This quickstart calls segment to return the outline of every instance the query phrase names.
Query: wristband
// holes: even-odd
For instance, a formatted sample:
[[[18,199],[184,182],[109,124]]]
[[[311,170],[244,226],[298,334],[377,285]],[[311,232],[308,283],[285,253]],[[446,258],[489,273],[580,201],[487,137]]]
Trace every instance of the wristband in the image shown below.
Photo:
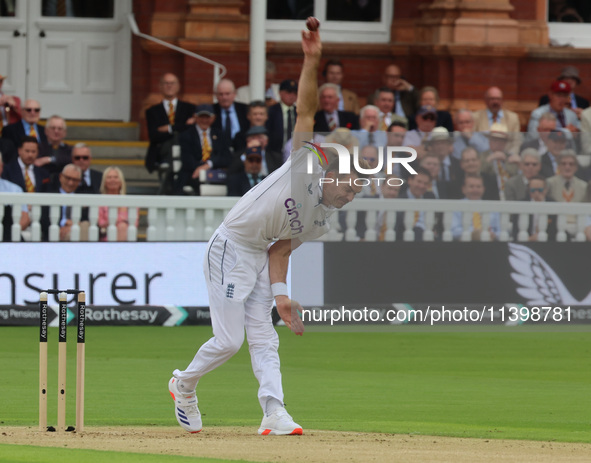
[[[274,298],[278,296],[288,296],[288,288],[286,283],[282,282],[278,282],[271,285],[271,287],[272,293]]]

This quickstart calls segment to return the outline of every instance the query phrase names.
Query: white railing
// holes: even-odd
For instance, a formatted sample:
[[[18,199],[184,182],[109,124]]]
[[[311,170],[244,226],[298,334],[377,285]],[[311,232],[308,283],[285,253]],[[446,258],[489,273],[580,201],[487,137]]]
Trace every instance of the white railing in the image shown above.
[[[226,67],[222,64],[214,61],[195,53],[189,51],[144,33],[140,32],[134,16],[133,14],[128,14],[128,20],[132,33],[137,36],[156,43],[163,46],[214,66],[213,81],[213,88],[214,94],[217,85],[227,72]]]
[[[89,227],[89,241],[99,241],[98,207],[109,206],[109,224],[107,228],[107,241],[116,241],[117,208],[127,206],[129,213],[128,241],[138,241],[138,230],[136,226],[138,209],[145,211],[147,216],[146,241],[207,241],[239,198],[229,197],[127,196],[110,195],[18,194],[0,193],[0,225],[4,214],[4,205],[12,205],[12,223],[11,236],[13,241],[21,241],[21,231],[19,221],[23,204],[29,206],[29,215],[32,222],[27,231],[31,241],[42,241],[41,220],[42,206],[48,206],[49,213],[48,232],[48,241],[58,241],[60,210],[62,206],[71,206],[73,224],[70,240],[77,242],[80,238],[79,221],[82,215],[82,207],[88,207]],[[379,239],[377,227],[379,211],[387,211],[384,241],[394,241],[397,218],[396,212],[404,212],[402,219],[406,229],[402,237],[404,241],[414,241],[413,225],[416,211],[424,212],[425,233],[423,237],[424,241],[432,241],[439,238],[443,241],[452,241],[451,225],[453,213],[459,211],[463,213],[464,230],[468,228],[474,211],[482,214],[482,228],[481,241],[491,240],[488,228],[491,213],[500,213],[500,231],[496,239],[503,241],[513,240],[513,226],[510,219],[512,214],[519,214],[517,241],[527,241],[529,217],[532,213],[538,217],[539,241],[545,241],[549,215],[557,215],[557,241],[567,241],[567,229],[576,241],[585,241],[585,228],[590,224],[591,204],[585,203],[474,201],[446,200],[368,199],[359,198],[343,208],[346,213],[346,229],[340,230],[338,223],[338,214],[333,214],[330,219],[332,227],[329,233],[322,237],[323,241],[357,240],[356,225],[358,211],[367,211],[365,241],[375,241]],[[440,237],[436,237],[432,230],[437,218],[436,213],[442,213],[442,231]],[[471,241],[471,233],[463,232],[461,241]]]

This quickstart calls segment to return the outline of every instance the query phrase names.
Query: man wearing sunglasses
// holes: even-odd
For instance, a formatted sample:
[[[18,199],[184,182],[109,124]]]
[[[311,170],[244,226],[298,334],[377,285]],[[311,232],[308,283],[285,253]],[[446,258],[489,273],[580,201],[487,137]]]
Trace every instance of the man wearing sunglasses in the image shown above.
[[[36,138],[40,146],[44,146],[48,144],[44,126],[38,124],[40,117],[41,107],[38,101],[30,99],[25,101],[22,110],[22,117],[21,121],[5,126],[2,131],[2,137],[11,140],[15,146],[19,146],[24,136],[31,136]]]
[[[245,158],[243,162],[244,170],[241,172],[230,175],[228,179],[228,196],[241,196],[258,184],[266,177],[261,174],[263,156],[262,158],[262,149],[259,142],[257,141],[247,148],[244,154]]]
[[[81,169],[82,173],[82,177],[79,185],[76,190],[76,193],[99,194],[100,192],[100,186],[102,179],[102,172],[90,168],[92,161],[92,155],[90,147],[83,143],[77,143],[72,150],[72,163]]]

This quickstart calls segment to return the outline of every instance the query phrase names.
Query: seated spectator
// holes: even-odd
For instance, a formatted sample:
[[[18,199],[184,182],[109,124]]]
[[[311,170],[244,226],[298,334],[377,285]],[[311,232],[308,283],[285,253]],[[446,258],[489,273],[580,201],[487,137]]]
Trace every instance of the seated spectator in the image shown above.
[[[266,106],[270,106],[279,102],[279,83],[275,83],[276,71],[276,67],[274,63],[266,59],[265,68],[265,93],[264,97],[265,99],[264,103]],[[236,91],[236,96],[235,101],[241,103],[249,105],[253,101],[252,94],[250,90],[250,85],[246,85],[239,87]]]
[[[454,212],[452,219],[451,230],[454,240],[461,240],[466,230],[471,236],[471,241],[480,241],[483,229],[482,220],[482,213],[474,212],[468,228],[464,229],[463,212]],[[464,200],[482,200],[485,190],[483,180],[479,175],[471,174],[466,174],[462,188],[462,192],[464,196]],[[495,240],[498,236],[500,232],[500,217],[498,213],[494,212],[489,214],[489,226],[488,231],[490,232],[491,240]]]
[[[464,183],[464,179],[467,175],[478,176],[482,178],[485,190],[482,200],[499,200],[499,192],[496,178],[491,174],[485,174],[481,173],[481,159],[479,153],[471,146],[464,149],[461,155],[460,165],[461,171],[456,180],[448,184],[448,199],[462,199],[464,196],[462,190]]]
[[[75,193],[96,194],[100,193],[100,188],[103,173],[91,168],[92,160],[92,153],[90,147],[83,143],[77,143],[72,149],[72,163],[81,169],[82,173],[82,179]]]
[[[509,135],[505,125],[498,123],[494,123],[488,135],[490,149],[480,153],[481,161],[481,173],[492,175],[496,180],[501,201],[505,199],[504,192],[505,183],[513,176],[517,173],[518,167],[520,160],[520,156],[510,154],[507,150],[509,139]]]
[[[403,142],[406,134],[408,125],[406,119],[396,116],[390,125],[386,134],[387,138],[387,146],[394,147],[404,146]],[[406,179],[410,174],[406,168],[402,167],[399,163],[395,163],[392,167],[396,177]],[[397,157],[408,157],[410,153],[404,152],[399,152],[394,154]],[[414,169],[418,164],[418,159],[410,164]],[[388,154],[384,149],[384,157]],[[386,159],[384,159],[385,164]]]
[[[429,172],[425,168],[417,167],[417,175],[411,175],[408,179],[408,186],[406,190],[399,192],[398,198],[403,199],[435,199],[433,193],[428,191],[432,179]],[[412,229],[414,233],[414,241],[423,241],[423,237],[425,230],[425,213],[417,210],[414,214]],[[396,232],[397,240],[402,240],[405,229],[405,212],[398,212],[396,220]],[[406,214],[411,214],[411,212],[406,212]]]
[[[547,197],[548,190],[546,179],[538,175],[530,178],[527,187],[527,201],[542,202],[553,201]],[[528,241],[538,241],[539,237],[539,214],[529,214],[527,220],[527,225]],[[545,231],[547,235],[547,241],[556,241],[557,221],[556,215],[551,215],[547,217],[547,226]],[[519,238],[519,215],[515,214],[510,218],[513,225],[513,238],[516,242]]]
[[[527,201],[529,198],[528,189],[528,185],[531,179],[538,177],[541,169],[541,159],[538,151],[533,148],[526,148],[521,154],[520,172],[508,180],[505,184],[504,193],[505,191],[505,199],[509,201]],[[545,182],[544,183],[544,187],[546,187]]]
[[[570,85],[571,89],[567,106],[576,113],[579,118],[581,118],[581,114],[583,110],[589,107],[589,101],[585,98],[579,95],[575,94],[574,90],[581,82],[578,69],[574,66],[566,66],[561,72],[560,76],[556,79],[559,81],[565,81]],[[549,98],[547,94],[540,97],[539,106],[543,106],[549,104]]]
[[[426,145],[436,124],[436,119],[437,115],[435,107],[431,106],[421,106],[415,116],[416,129],[407,131],[403,144],[405,146],[413,147],[417,152],[417,160],[419,160],[426,154]]]
[[[432,179],[428,191],[433,193],[436,199],[448,199],[448,188],[449,182],[444,181],[439,179],[441,167],[441,159],[434,153],[427,153],[424,158],[420,162],[420,166],[425,169],[430,173]]]
[[[426,144],[428,153],[436,155],[440,159],[441,166],[438,179],[445,182],[452,182],[458,179],[461,172],[460,164],[458,160],[452,156],[452,154],[454,147],[454,140],[449,132],[444,127],[436,127],[431,133],[431,135]]]
[[[327,83],[322,85],[318,90],[320,110],[316,112],[315,117],[314,132],[322,132],[324,133],[331,132],[340,127],[345,127],[351,130],[359,130],[359,124],[358,117],[352,112],[338,110],[339,97],[338,94],[339,88],[334,84]]]
[[[244,154],[243,170],[229,175],[227,183],[228,187],[228,196],[242,196],[248,191],[263,180],[266,176],[261,174],[261,170],[263,157],[259,140],[248,143],[252,146],[249,146]]]
[[[418,112],[418,90],[404,78],[398,65],[392,64],[386,67],[382,79],[383,87],[389,88],[395,92],[395,99],[394,112],[398,115],[407,118]],[[374,92],[367,99],[368,104],[375,104],[375,99],[378,92]]]
[[[74,194],[80,183],[82,178],[82,173],[80,168],[73,164],[67,164],[59,175],[59,186],[53,185],[48,189],[47,193]],[[60,210],[60,216],[58,222],[60,228],[59,235],[59,241],[70,241],[73,223],[71,213],[71,207],[66,206],[62,206]],[[42,235],[45,242],[49,240],[50,215],[49,206],[42,207],[41,222]],[[88,208],[83,208],[79,225],[80,227],[80,241],[87,241],[89,225],[88,218]]]
[[[108,195],[126,195],[126,182],[122,171],[117,167],[112,166],[106,168],[103,173],[100,188],[100,193]],[[127,241],[127,234],[129,226],[128,207],[118,207],[117,216],[115,224],[117,231],[116,237],[118,241]],[[109,223],[109,207],[102,205],[99,209],[99,213],[97,225],[99,228],[99,241],[107,241],[107,234]],[[139,215],[136,213],[136,228],[139,221]]]
[[[569,100],[569,96],[571,92],[571,87],[567,82],[559,80],[552,83],[548,94],[549,100],[548,104],[539,107],[532,111],[528,125],[528,137],[532,139],[537,137],[537,127],[541,116],[545,113],[550,112],[556,116],[558,129],[567,129],[571,132],[580,132],[580,123],[577,114],[567,107]]]
[[[454,143],[453,156],[459,160],[464,149],[470,146],[475,148],[478,153],[489,149],[489,145],[488,140],[484,133],[476,131],[474,117],[471,111],[465,109],[461,109],[456,113],[454,123],[455,121]]]
[[[215,118],[213,105],[206,105],[197,106],[195,129],[189,129],[180,135],[179,140],[181,151],[182,167],[174,187],[175,194],[182,194],[185,186],[190,186],[195,194],[200,195],[199,180],[200,172],[212,169],[226,169],[232,161],[228,138],[223,136],[219,128],[213,126]]]
[[[236,89],[234,83],[228,79],[222,79],[218,84],[216,90],[216,97],[218,102],[213,105],[213,109],[215,117],[212,123],[212,128],[216,129],[221,137],[225,138],[228,146],[233,146],[234,139],[239,132],[248,129],[250,125],[247,118],[248,106],[243,103],[236,102]]]
[[[246,148],[246,134],[251,127],[265,127],[268,116],[268,112],[266,104],[261,100],[254,100],[248,106],[248,111],[247,118],[250,124],[249,128],[242,130],[238,133],[236,135],[233,142],[233,147],[234,153],[242,154]]]
[[[283,163],[283,154],[279,152],[275,152],[269,149],[268,144],[269,139],[267,129],[263,126],[252,126],[246,133],[246,141],[247,147],[258,146],[261,148],[262,162],[260,174],[266,176],[280,167]],[[238,173],[244,171],[245,149],[241,152],[234,152],[232,162],[229,169],[229,173]],[[256,145],[252,143],[256,141]]]
[[[172,143],[174,133],[180,133],[192,127],[194,123],[195,104],[177,99],[181,88],[177,75],[166,73],[160,78],[159,87],[162,97],[162,102],[148,108],[145,113],[149,139],[150,143],[146,154],[145,163],[148,172],[153,172],[159,165],[167,159]]]
[[[519,154],[519,149],[522,142],[521,127],[519,116],[515,112],[502,108],[503,98],[503,93],[499,87],[490,87],[486,92],[484,96],[484,101],[487,108],[474,112],[474,119],[475,123],[474,128],[476,132],[488,132],[493,124],[498,123],[505,125],[509,136],[507,151],[512,154]]]
[[[34,161],[38,158],[39,146],[36,137],[27,136],[22,138],[21,142],[18,149],[18,157],[5,165],[1,177],[19,186],[27,193],[38,192],[43,192],[47,190],[49,182],[49,172],[43,167],[38,167],[34,165]]]
[[[360,129],[351,131],[357,139],[360,146],[372,145],[377,146],[386,146],[387,140],[386,133],[378,130],[379,128],[379,113],[380,111],[378,107],[371,105],[367,105],[362,108],[360,112]]]
[[[437,89],[431,86],[426,86],[421,89],[419,93],[419,106],[432,106],[436,108],[439,104],[439,95]],[[454,129],[453,120],[449,112],[437,109],[436,114],[436,127],[444,127],[451,133]],[[415,115],[412,115],[409,119],[409,129],[416,129]]]
[[[26,100],[22,109],[22,118],[20,121],[4,126],[2,130],[2,138],[10,139],[15,146],[19,147],[24,136],[31,136],[36,138],[39,145],[44,146],[47,142],[44,127],[38,123],[40,119],[41,106],[38,101],[30,99]]]
[[[551,132],[557,130],[556,125],[556,116],[549,112],[543,114],[540,118],[537,130],[537,137],[528,139],[520,146],[520,152],[527,148],[533,148],[537,150],[542,157],[548,150],[546,143]],[[565,136],[571,133],[565,130]]]
[[[557,174],[560,154],[566,149],[568,142],[565,132],[558,130],[552,130],[546,138],[545,143],[547,150],[541,157],[541,170],[540,174],[546,178],[552,177]]]
[[[378,89],[373,103],[380,109],[379,120],[379,130],[383,131],[385,132],[391,123],[394,114],[395,92],[389,88],[385,87]]]
[[[576,153],[572,150],[565,150],[560,154],[558,168],[558,174],[547,179],[548,197],[554,201],[559,202],[583,202],[586,195],[587,183],[575,176],[578,166],[578,161]],[[567,225],[566,230],[570,240],[576,235],[576,216],[571,215],[567,217]]]
[[[5,206],[0,206],[4,208],[4,215],[2,220],[3,230],[3,234],[0,238],[6,242],[11,240],[12,212],[12,206],[7,205]],[[0,193],[23,193],[23,189],[16,184],[2,178],[0,180]],[[22,231],[26,229],[30,223],[27,205],[22,205],[21,210],[21,214],[19,223]],[[3,168],[4,164],[0,155],[0,177],[2,176]]]
[[[357,94],[350,90],[343,88],[342,84],[344,77],[344,68],[342,62],[338,60],[332,59],[327,61],[322,74],[325,79],[326,83],[334,84],[338,86],[338,96],[339,98],[338,111],[348,111],[358,115],[360,111],[360,107]]]
[[[66,165],[72,162],[71,153],[73,148],[64,142],[67,134],[67,130],[66,121],[61,117],[57,115],[53,115],[47,121],[45,127],[45,132],[47,140],[47,144],[40,147],[40,155],[35,161],[36,166],[43,166],[51,173],[61,172]]]

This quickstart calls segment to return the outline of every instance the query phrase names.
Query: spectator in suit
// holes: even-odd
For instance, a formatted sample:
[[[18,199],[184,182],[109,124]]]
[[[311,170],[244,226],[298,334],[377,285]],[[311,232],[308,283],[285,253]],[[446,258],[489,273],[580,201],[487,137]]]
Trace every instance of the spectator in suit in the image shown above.
[[[546,179],[541,176],[537,175],[530,178],[527,185],[527,193],[526,201],[540,202],[553,201],[547,197],[548,189]],[[529,236],[528,241],[538,241],[539,229],[539,218],[537,214],[528,214],[527,232]],[[547,241],[555,241],[557,230],[557,219],[556,215],[549,215],[546,229],[547,237]],[[519,225],[519,216],[515,214],[510,218],[513,225],[513,240],[518,241]]]
[[[228,146],[232,146],[235,136],[242,130],[248,129],[250,125],[247,118],[248,108],[246,104],[235,101],[236,97],[236,90],[233,82],[228,79],[223,79],[217,84],[216,95],[218,102],[213,105],[215,118],[211,127],[219,132],[220,136],[226,139]]]
[[[554,176],[557,172],[559,165],[559,158],[561,153],[566,149],[568,144],[567,135],[562,130],[552,130],[547,137],[545,143],[547,150],[543,155],[541,159],[541,175],[547,178]]]
[[[35,165],[39,166],[43,166],[51,173],[61,172],[63,168],[72,161],[71,156],[72,147],[64,142],[67,134],[67,130],[66,121],[61,117],[57,115],[53,115],[48,119],[45,127],[45,131],[47,139],[47,145],[40,147],[40,155],[35,161]]]
[[[427,151],[427,142],[436,125],[437,112],[434,106],[421,106],[415,116],[416,129],[410,130],[406,133],[403,145],[413,147],[417,152],[417,159],[420,161]]]
[[[3,229],[3,233],[0,237],[1,240],[6,242],[11,240],[12,212],[12,206],[1,206],[4,210],[4,215],[2,221]],[[1,156],[0,159],[0,193],[23,193],[23,189],[14,183],[2,178],[3,169],[4,165]],[[27,205],[23,205],[21,209],[21,215],[19,223],[22,230],[26,229],[30,223]]]
[[[21,121],[21,101],[19,97],[5,94],[2,90],[2,86],[6,76],[0,74],[0,131],[5,126]]]
[[[82,180],[82,172],[80,168],[73,164],[67,164],[59,175],[59,183],[51,186],[47,193],[71,194],[75,194]],[[58,223],[60,228],[59,237],[59,241],[70,241],[71,231],[73,223],[71,216],[71,208],[66,206],[62,206]],[[49,241],[49,229],[50,223],[49,210],[49,206],[42,207],[41,221],[41,225],[43,241]],[[88,241],[89,220],[88,215],[88,208],[83,208],[80,223],[80,241]]]
[[[426,86],[421,89],[419,93],[419,106],[432,106],[436,108],[439,104],[439,95],[437,89],[431,86]],[[451,133],[454,129],[453,120],[451,115],[448,111],[438,110],[437,108],[436,115],[436,127],[444,127]],[[412,115],[409,119],[409,129],[416,129],[415,115]]]
[[[5,138],[10,139],[15,146],[20,146],[21,140],[26,136],[31,136],[37,139],[40,146],[47,144],[47,140],[43,126],[38,124],[40,117],[41,107],[38,101],[30,99],[26,100],[22,109],[22,119],[18,122],[13,123],[6,126],[2,129],[2,137]]]
[[[484,182],[481,177],[476,174],[466,174],[462,188],[462,192],[464,196],[464,200],[482,200],[485,192]],[[471,235],[471,241],[480,241],[483,229],[482,220],[482,215],[477,212],[473,212],[468,231]],[[453,212],[451,228],[452,235],[455,240],[461,239],[464,232],[463,217],[463,212]],[[495,212],[489,214],[490,221],[488,230],[491,235],[491,239],[495,240],[498,236],[500,232],[500,215]]]
[[[339,127],[345,127],[351,130],[359,130],[359,124],[357,116],[351,112],[338,110],[338,104],[339,100],[338,91],[338,85],[327,83],[320,86],[318,91],[320,106],[320,110],[315,113],[315,120],[314,131],[324,133],[331,132]]]
[[[549,101],[548,105],[543,105],[532,111],[528,125],[528,137],[531,139],[537,137],[537,127],[541,116],[546,112],[550,112],[556,116],[557,122],[557,128],[562,129],[567,129],[571,132],[580,132],[580,122],[576,113],[567,107],[569,100],[569,96],[571,92],[571,86],[565,81],[558,80],[553,82],[548,93]]]
[[[441,165],[438,180],[445,182],[452,182],[458,179],[461,174],[461,169],[459,161],[451,155],[454,147],[454,140],[452,135],[443,127],[436,127],[430,134],[430,136],[426,142],[427,152],[435,155],[440,159]]]
[[[479,153],[489,149],[489,145],[487,137],[483,133],[475,131],[475,125],[474,116],[472,112],[466,109],[461,109],[456,112],[454,123],[455,121],[454,144],[453,155],[456,159],[460,159],[461,154],[465,148],[470,146],[475,148]]]
[[[588,183],[575,176],[579,166],[576,153],[572,150],[567,149],[560,154],[559,159],[558,174],[547,179],[548,193],[548,197],[552,200],[558,202],[584,202]],[[575,215],[568,215],[567,219],[566,230],[570,240],[576,235],[577,220]]]
[[[234,139],[233,145],[234,153],[242,154],[246,148],[246,134],[251,127],[265,127],[268,119],[268,112],[267,105],[261,100],[256,100],[249,103],[247,118],[250,124],[249,128],[239,132]]]
[[[519,164],[521,160],[518,155],[513,155],[507,152],[507,148],[509,140],[509,135],[505,126],[500,123],[496,123],[491,126],[491,131],[487,134],[489,139],[489,150],[480,153],[481,161],[481,172],[487,174],[492,175],[496,180],[501,201],[505,199],[504,193],[505,183],[512,177],[517,174]]]
[[[395,98],[394,111],[397,115],[408,118],[417,112],[419,108],[418,101],[418,90],[411,84],[403,78],[399,66],[392,64],[386,67],[383,76],[383,87],[387,87],[395,92]],[[376,92],[368,98],[368,104],[375,104]]]
[[[541,159],[539,153],[533,148],[526,148],[521,154],[520,173],[519,173],[508,180],[505,184],[505,199],[509,201],[527,201],[529,198],[528,189],[528,185],[531,179],[538,177],[541,169]],[[544,181],[544,187],[546,186]]]
[[[395,92],[391,89],[387,87],[383,87],[377,90],[375,100],[374,98],[375,105],[380,109],[380,113],[379,118],[380,119],[379,130],[386,132],[393,119],[394,113],[395,96]]]
[[[28,193],[46,191],[49,183],[49,172],[43,167],[38,167],[34,165],[34,160],[38,158],[39,146],[35,137],[27,136],[22,139],[18,149],[18,157],[5,165],[2,175],[4,179],[16,184]]]
[[[260,148],[262,159],[260,175],[266,176],[280,167],[283,163],[283,154],[269,149],[268,145],[269,139],[267,129],[263,126],[252,126],[246,133],[246,143],[247,147],[257,146]],[[244,151],[240,153],[234,153],[232,163],[228,172],[232,174],[244,171],[244,164],[246,156]]]
[[[256,141],[251,143],[252,146],[248,147],[244,155],[245,158],[243,163],[244,169],[240,172],[229,175],[228,180],[228,196],[242,196],[253,187],[262,181],[265,177],[261,172],[262,162],[263,158],[260,143]]]
[[[520,148],[520,152],[527,148],[533,148],[537,150],[542,157],[548,150],[546,143],[549,136],[550,132],[557,130],[556,122],[557,120],[555,115],[549,112],[548,112],[541,115],[537,129],[537,137],[528,139],[524,141]]]
[[[79,167],[82,173],[81,181],[75,193],[96,194],[100,193],[100,187],[102,180],[103,173],[91,168],[92,160],[92,153],[90,147],[83,143],[77,143],[72,149],[72,162],[75,166]]]
[[[197,107],[195,128],[183,132],[179,138],[181,150],[182,167],[174,188],[175,194],[182,194],[184,186],[191,186],[195,194],[199,194],[199,182],[200,172],[212,169],[226,169],[230,164],[232,159],[229,142],[220,129],[214,127],[215,115],[213,105],[205,104]]]
[[[486,108],[479,110],[474,113],[474,129],[478,132],[488,132],[493,124],[498,123],[504,124],[507,128],[509,136],[509,142],[507,147],[507,151],[512,154],[519,154],[519,148],[522,142],[521,131],[521,126],[519,116],[515,112],[502,108],[503,100],[503,93],[500,88],[493,86],[486,91],[484,97]]]
[[[294,80],[284,80],[280,85],[280,102],[274,105],[269,107],[268,118],[266,125],[269,134],[269,147],[272,151],[281,152],[287,141],[291,139],[297,116],[295,103],[297,98],[297,82]]]
[[[575,94],[574,89],[581,84],[581,81],[578,69],[574,66],[566,66],[561,72],[561,73],[557,80],[566,82],[570,85],[571,89],[567,106],[576,113],[580,119],[582,111],[589,107],[589,101],[585,98],[579,95]],[[539,101],[539,106],[543,106],[549,103],[548,95],[542,95]]]
[[[404,146],[403,142],[407,131],[407,121],[403,118],[397,116],[390,125],[386,134],[387,136],[387,146],[394,147]],[[393,164],[393,173],[396,177],[406,179],[411,174],[403,167],[398,163]],[[401,157],[407,157],[410,155],[405,152],[400,152],[395,155]],[[411,165],[413,168],[417,166],[419,161],[414,161]],[[384,156],[388,155],[387,154],[386,150],[384,150]],[[384,166],[386,160],[384,158]]]
[[[436,199],[448,199],[448,188],[449,182],[444,181],[439,179],[439,176],[441,168],[441,159],[434,153],[427,153],[420,162],[420,166],[428,171],[431,176],[431,183],[427,191],[432,192]]]
[[[434,193],[428,191],[432,179],[429,171],[421,167],[416,168],[417,174],[409,177],[407,183],[407,189],[399,192],[398,198],[403,199],[435,199]],[[417,211],[414,213],[413,230],[416,241],[422,241],[425,230],[425,213]],[[404,212],[398,212],[396,223],[396,232],[397,240],[403,239],[403,234],[405,230],[404,217]],[[412,214],[410,211],[405,214]]]
[[[365,105],[360,111],[360,130],[353,130],[352,133],[357,139],[360,146],[370,145],[379,146],[386,146],[387,138],[385,131],[379,131],[379,113],[380,111],[378,107],[371,105]]]
[[[165,160],[168,154],[169,146],[175,132],[180,133],[193,126],[195,122],[194,118],[195,106],[194,104],[177,99],[181,88],[177,76],[171,73],[166,73],[160,78],[159,87],[162,97],[162,102],[148,108],[145,113],[150,143],[146,154],[145,163],[148,172],[152,172],[157,169],[158,165]]]
[[[333,59],[326,61],[322,74],[325,79],[325,82],[337,85],[338,89],[338,95],[339,99],[338,106],[338,111],[348,111],[358,115],[360,111],[360,107],[357,94],[350,90],[343,88],[342,84],[344,77],[344,68],[342,62],[338,60]]]
[[[100,193],[110,195],[126,195],[126,184],[124,175],[120,168],[114,166],[110,166],[105,169],[102,176],[102,180],[100,186]],[[117,241],[127,241],[127,234],[129,226],[128,207],[119,207],[115,224],[117,231]],[[107,232],[109,224],[109,206],[100,206],[97,224],[99,228],[99,241],[107,241]],[[136,215],[136,228],[139,221],[139,215]]]
[[[480,176],[484,182],[485,191],[482,200],[499,200],[499,194],[498,185],[495,177],[491,174],[481,173],[481,157],[474,147],[469,146],[465,148],[461,155],[460,164],[461,170],[460,174],[456,180],[448,184],[448,193],[449,199],[463,199],[462,189],[465,176],[470,174]]]
[[[279,100],[279,83],[275,83],[276,67],[274,63],[266,59],[265,70],[265,89],[266,89],[264,97],[266,106],[270,106],[277,103]],[[252,95],[250,89],[250,85],[245,85],[237,88],[235,101],[240,103],[249,104],[253,101]]]

